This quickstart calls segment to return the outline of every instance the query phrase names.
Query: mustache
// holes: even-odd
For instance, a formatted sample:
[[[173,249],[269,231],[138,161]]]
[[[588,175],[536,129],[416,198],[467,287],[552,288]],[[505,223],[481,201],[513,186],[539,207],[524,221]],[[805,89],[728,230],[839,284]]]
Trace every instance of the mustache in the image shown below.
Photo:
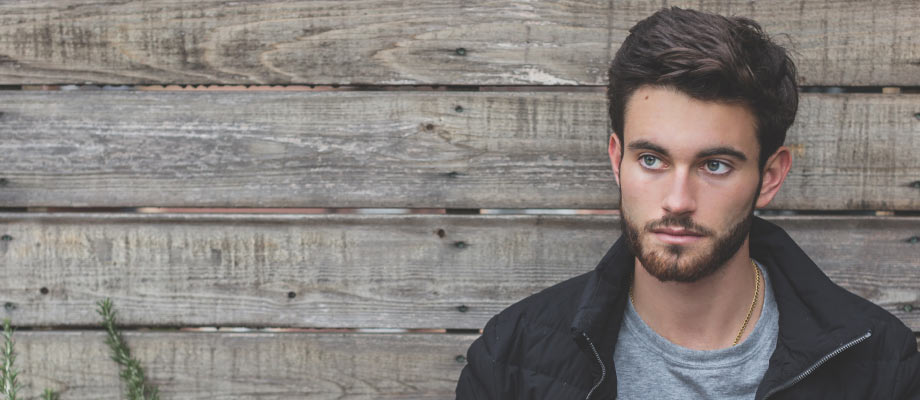
[[[712,230],[695,223],[689,215],[677,215],[669,214],[656,221],[652,221],[646,224],[645,229],[646,231],[650,231],[661,228],[674,227],[679,227],[701,235],[711,235],[713,234]]]

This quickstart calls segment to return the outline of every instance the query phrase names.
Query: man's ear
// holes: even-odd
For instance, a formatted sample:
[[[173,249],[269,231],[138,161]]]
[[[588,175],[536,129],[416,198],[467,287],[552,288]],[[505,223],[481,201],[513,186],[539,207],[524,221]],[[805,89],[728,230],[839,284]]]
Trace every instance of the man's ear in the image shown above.
[[[788,173],[791,167],[792,159],[791,153],[787,147],[781,145],[767,161],[762,176],[762,182],[759,195],[756,204],[756,208],[761,208],[769,204],[778,192]]]
[[[609,140],[608,149],[608,153],[611,163],[612,169],[614,173],[616,181],[618,186],[620,186],[620,166],[622,159],[622,151],[621,153],[622,144],[619,139],[619,138],[615,133],[611,133]]]

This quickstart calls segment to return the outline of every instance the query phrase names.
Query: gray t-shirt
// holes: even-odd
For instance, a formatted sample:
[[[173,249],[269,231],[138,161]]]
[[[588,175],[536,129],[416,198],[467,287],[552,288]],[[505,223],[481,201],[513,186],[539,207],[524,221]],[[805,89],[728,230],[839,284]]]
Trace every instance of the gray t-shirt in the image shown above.
[[[758,264],[764,277],[764,288],[765,298],[761,315],[752,332],[744,341],[733,347],[715,350],[693,350],[672,343],[652,330],[640,317],[630,302],[627,306],[613,357],[617,376],[617,398],[621,400],[650,399],[752,399],[767,369],[770,358],[775,348],[778,331],[778,311],[769,279],[762,265]]]

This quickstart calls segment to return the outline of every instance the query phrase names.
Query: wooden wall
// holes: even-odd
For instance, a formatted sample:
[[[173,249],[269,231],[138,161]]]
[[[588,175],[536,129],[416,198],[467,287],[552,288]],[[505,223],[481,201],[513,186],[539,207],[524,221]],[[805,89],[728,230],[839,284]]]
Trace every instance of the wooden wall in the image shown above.
[[[617,193],[606,155],[607,121],[604,93],[606,67],[631,25],[667,4],[755,18],[794,51],[804,92],[797,120],[786,142],[794,151],[793,171],[770,208],[784,215],[767,217],[785,228],[835,282],[887,309],[920,332],[920,37],[920,3],[908,0],[851,1],[427,1],[53,1],[0,2],[0,110],[0,315],[13,319],[26,395],[37,395],[45,386],[60,391],[64,399],[118,399],[121,386],[98,329],[94,301],[111,296],[132,348],[165,398],[380,399],[451,399],[467,348],[489,317],[519,299],[592,268],[619,234],[616,215],[560,213],[556,209],[617,209]],[[396,208],[405,214],[363,214],[337,208]],[[478,209],[542,209],[535,214],[479,214]],[[136,212],[167,207],[165,214]]]

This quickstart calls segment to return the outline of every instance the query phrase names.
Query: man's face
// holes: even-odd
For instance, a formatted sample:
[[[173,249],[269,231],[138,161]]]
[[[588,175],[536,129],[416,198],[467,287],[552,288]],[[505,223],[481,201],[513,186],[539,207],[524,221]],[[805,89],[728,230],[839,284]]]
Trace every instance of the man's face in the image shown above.
[[[617,146],[626,146],[622,159],[612,153],[620,148],[611,146],[611,159],[618,174],[621,200],[621,225],[631,251],[646,270],[661,281],[694,282],[719,270],[747,241],[754,208],[761,184],[757,161],[759,147],[756,139],[754,117],[744,106],[695,100],[676,90],[645,86],[634,92],[627,105],[624,130],[624,144],[614,137]]]

